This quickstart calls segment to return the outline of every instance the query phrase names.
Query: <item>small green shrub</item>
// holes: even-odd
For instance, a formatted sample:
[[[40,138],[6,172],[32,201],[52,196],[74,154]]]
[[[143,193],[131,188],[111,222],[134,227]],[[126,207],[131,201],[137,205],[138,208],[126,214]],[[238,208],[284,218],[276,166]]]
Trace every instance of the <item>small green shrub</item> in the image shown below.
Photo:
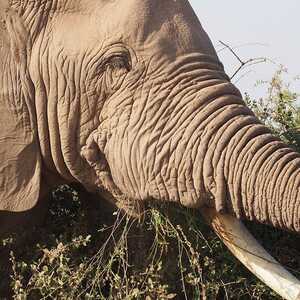
[[[264,86],[267,88],[266,92],[266,96],[257,100],[252,98],[246,92],[245,97],[246,102],[252,109],[263,123],[273,130],[274,133],[297,150],[300,151],[300,119],[299,94],[291,90],[291,83],[284,83],[283,76],[287,71],[284,67],[281,67],[274,75],[270,81],[258,81],[256,85]],[[297,77],[295,80],[299,80]]]

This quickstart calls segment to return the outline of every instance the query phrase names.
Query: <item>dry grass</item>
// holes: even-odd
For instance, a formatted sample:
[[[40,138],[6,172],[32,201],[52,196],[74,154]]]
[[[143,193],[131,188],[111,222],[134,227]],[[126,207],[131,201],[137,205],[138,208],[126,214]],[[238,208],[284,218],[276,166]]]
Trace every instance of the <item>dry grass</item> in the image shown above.
[[[4,298],[5,293],[15,299],[148,299],[281,299],[250,274],[226,249],[211,230],[201,221],[197,211],[191,211],[175,206],[156,207],[155,204],[149,207],[143,223],[139,223],[108,207],[98,206],[87,209],[83,200],[79,199],[77,192],[62,186],[55,194],[46,224],[35,232],[34,239],[29,240],[27,235],[25,246],[20,248],[13,238],[4,241],[1,249],[10,254],[10,267],[2,277],[0,295]],[[291,247],[298,238],[263,226],[254,226],[259,238],[263,238],[267,247],[272,248],[272,253],[288,266],[292,267],[295,271],[299,270],[300,255],[299,249]]]

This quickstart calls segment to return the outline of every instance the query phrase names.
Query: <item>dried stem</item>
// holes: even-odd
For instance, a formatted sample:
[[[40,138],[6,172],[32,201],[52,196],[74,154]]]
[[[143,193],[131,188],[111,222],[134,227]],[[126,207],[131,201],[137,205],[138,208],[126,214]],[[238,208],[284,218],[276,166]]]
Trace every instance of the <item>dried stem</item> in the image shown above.
[[[252,66],[256,64],[263,63],[267,61],[267,58],[263,57],[253,58],[246,60],[241,59],[239,55],[234,51],[232,47],[222,41],[218,41],[227,49],[228,49],[239,62],[240,64],[239,66],[230,78],[232,80],[240,71],[246,67]]]

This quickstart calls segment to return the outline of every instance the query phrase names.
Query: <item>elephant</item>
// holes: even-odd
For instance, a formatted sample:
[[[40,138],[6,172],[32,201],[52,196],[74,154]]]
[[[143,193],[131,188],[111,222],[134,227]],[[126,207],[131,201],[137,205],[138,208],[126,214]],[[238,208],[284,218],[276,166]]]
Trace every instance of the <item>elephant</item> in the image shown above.
[[[47,208],[47,194],[50,189],[62,183],[78,183],[91,193],[95,193],[131,215],[138,216],[142,213],[145,201],[175,202],[186,207],[199,209],[217,231],[218,224],[234,234],[227,243],[235,255],[243,260],[242,248],[235,245],[235,238],[246,238],[258,247],[238,220],[245,219],[300,233],[300,155],[272,134],[246,105],[239,91],[229,79],[208,36],[187,0],[75,0],[0,0],[0,55],[2,62],[0,68],[1,79],[0,86],[0,231],[5,232],[38,220]],[[300,294],[300,283],[282,269],[263,274],[268,267],[253,267],[255,258],[244,258],[244,263],[286,299],[297,299]],[[285,284],[278,284],[279,277]]]

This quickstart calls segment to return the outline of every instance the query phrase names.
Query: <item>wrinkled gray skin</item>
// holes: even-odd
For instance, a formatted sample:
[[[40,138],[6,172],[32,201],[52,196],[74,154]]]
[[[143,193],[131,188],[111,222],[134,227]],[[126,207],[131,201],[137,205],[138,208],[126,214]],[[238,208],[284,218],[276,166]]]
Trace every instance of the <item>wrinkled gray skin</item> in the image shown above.
[[[0,0],[1,17],[0,38],[0,126],[0,223],[2,229],[26,220],[27,212],[34,211],[40,216],[47,187],[52,187],[62,182],[79,182],[90,192],[97,192],[134,215],[145,200],[153,199],[177,202],[189,207],[199,208],[205,205],[236,216],[300,232],[300,157],[270,133],[245,105],[239,92],[229,81],[212,45],[187,0],[10,0]]]

